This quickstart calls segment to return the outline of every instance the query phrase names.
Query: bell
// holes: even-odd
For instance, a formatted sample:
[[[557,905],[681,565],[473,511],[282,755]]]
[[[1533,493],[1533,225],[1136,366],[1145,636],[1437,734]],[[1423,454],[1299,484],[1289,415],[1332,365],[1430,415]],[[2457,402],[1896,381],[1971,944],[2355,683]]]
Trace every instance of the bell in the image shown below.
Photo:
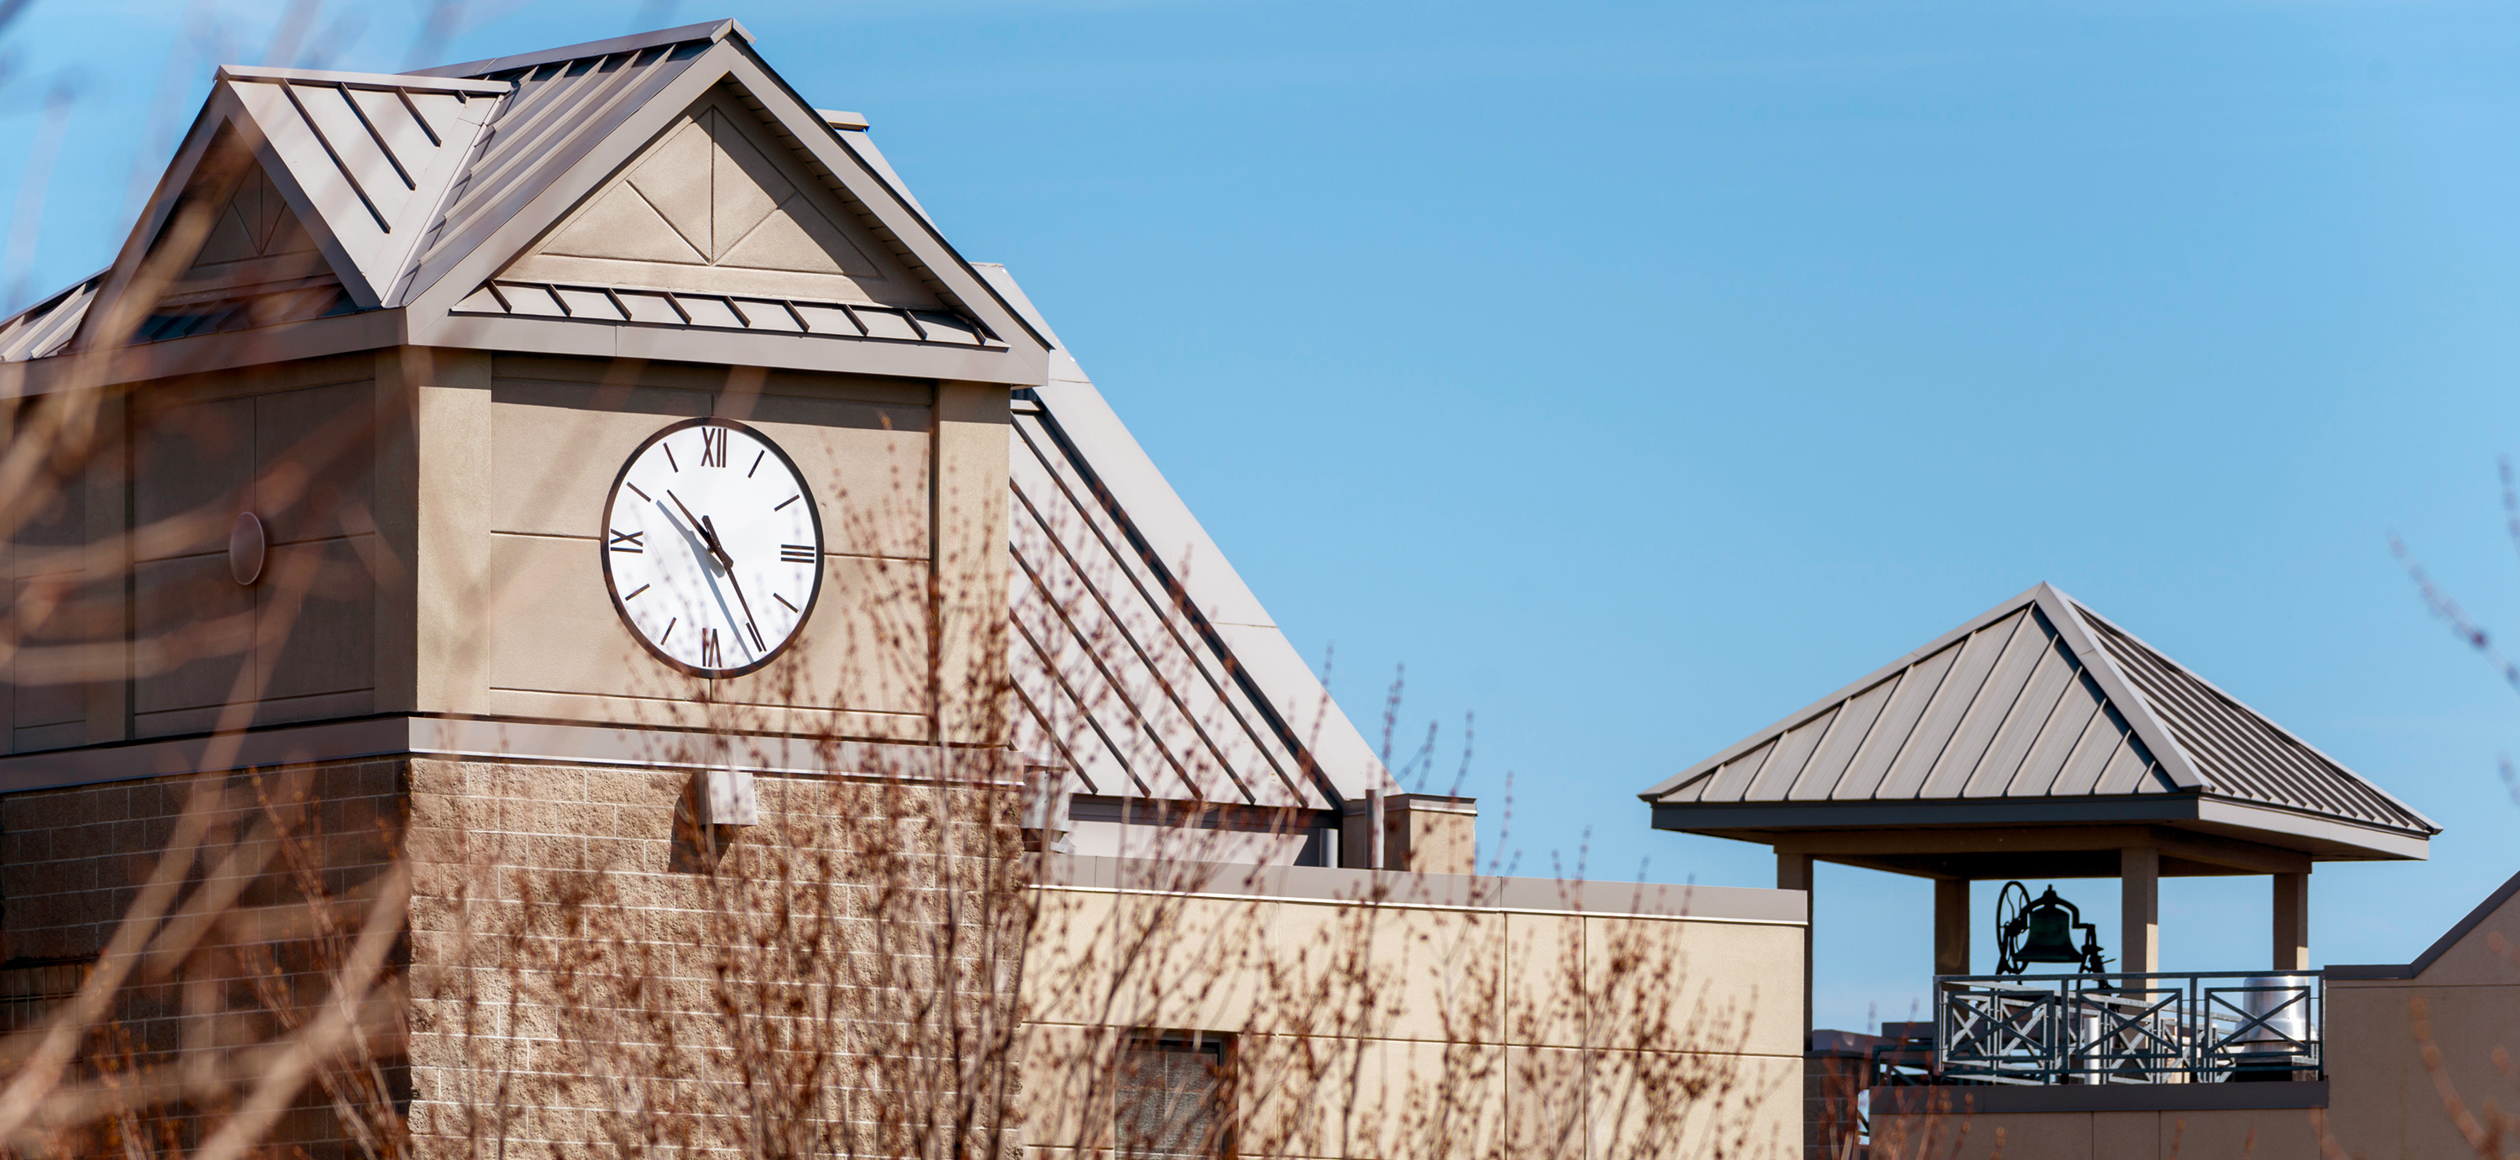
[[[2024,962],[2061,963],[2082,963],[2086,956],[2073,942],[2072,933],[2078,913],[2059,897],[2051,886],[2026,912],[2028,926],[2017,960]]]

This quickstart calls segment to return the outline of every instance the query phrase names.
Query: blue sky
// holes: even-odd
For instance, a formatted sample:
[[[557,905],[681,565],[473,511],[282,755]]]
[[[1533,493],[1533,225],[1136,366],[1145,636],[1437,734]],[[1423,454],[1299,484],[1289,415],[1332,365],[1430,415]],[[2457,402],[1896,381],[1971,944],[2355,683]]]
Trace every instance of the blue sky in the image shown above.
[[[2494,458],[2520,446],[2520,8],[2438,3],[1552,4],[1171,0],[759,3],[724,11],[672,4],[476,3],[430,62],[493,55],[732,13],[809,100],[868,113],[877,139],[967,257],[1008,262],[1270,608],[1370,731],[1396,666],[1407,665],[1402,748],[1439,723],[1438,789],[1459,765],[1462,714],[1478,717],[1468,786],[1519,871],[1762,886],[1773,880],[1766,848],[1651,832],[1635,792],[2042,579],[2064,588],[2446,824],[2430,863],[2324,867],[2312,881],[2319,962],[2406,961],[2515,870],[2516,807],[2494,770],[2520,742],[2520,701],[2427,615],[2386,545],[2394,530],[2485,624],[2520,627],[2520,559],[2503,533]],[[210,59],[390,70],[411,65],[417,5],[326,5],[278,60],[268,6],[39,0],[8,36],[0,156],[41,157],[47,93],[69,94],[45,196],[10,193],[4,286],[47,290],[103,264],[206,86]],[[1830,867],[1818,881],[1820,1025],[1906,1017],[1927,986],[1930,892],[1921,881]],[[2165,969],[2257,968],[2268,953],[2263,878],[2166,884]],[[2062,884],[2114,934],[2115,883]]]

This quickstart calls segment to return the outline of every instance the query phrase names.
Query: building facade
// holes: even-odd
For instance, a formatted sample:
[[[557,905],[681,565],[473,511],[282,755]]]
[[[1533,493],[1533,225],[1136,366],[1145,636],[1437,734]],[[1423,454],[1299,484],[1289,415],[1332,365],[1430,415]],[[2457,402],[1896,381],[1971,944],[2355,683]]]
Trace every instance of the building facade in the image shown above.
[[[0,1104],[0,1137],[62,1152],[159,1145],[226,1156],[273,1138],[321,1154],[504,1154],[506,1149],[779,1154],[1119,1153],[1636,1156],[1688,1145],[1790,1153],[1799,1134],[1797,997],[1771,982],[1802,971],[1802,896],[1782,891],[1608,889],[1476,875],[1473,801],[1397,785],[1004,269],[960,256],[851,114],[817,110],[777,76],[740,24],[725,21],[399,75],[226,68],[113,265],[0,326],[0,388],[17,406],[19,463],[6,565],[13,601],[0,776],[0,986],[25,1053]]]

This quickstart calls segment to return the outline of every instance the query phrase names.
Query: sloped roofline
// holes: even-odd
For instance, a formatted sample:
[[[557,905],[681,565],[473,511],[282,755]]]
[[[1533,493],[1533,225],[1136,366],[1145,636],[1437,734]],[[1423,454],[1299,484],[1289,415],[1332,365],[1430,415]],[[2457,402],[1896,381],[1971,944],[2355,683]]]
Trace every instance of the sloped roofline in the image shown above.
[[[2250,806],[2306,814],[2316,813],[2223,792],[2173,734],[2158,707],[2133,683],[2090,628],[2095,621],[2134,642],[2248,716],[2396,806],[2428,830],[2438,833],[2439,825],[2291,732],[2050,584],[2041,582],[1914,650],[1651,787],[1638,796],[1659,806],[1661,799],[1905,671],[1988,626],[2032,606],[2048,620],[2166,774],[2185,796],[2209,796]],[[1694,810],[1752,809],[1755,803],[1689,807]],[[2361,827],[2393,832],[2395,827],[2376,827],[2351,819],[2338,819]]]
[[[344,288],[363,309],[378,306],[391,286],[378,287],[368,280],[329,218],[292,167],[279,155],[270,133],[238,90],[239,84],[293,81],[292,70],[221,69],[215,74],[214,87],[104,276],[104,281],[65,349],[76,350],[94,347],[100,326],[119,321],[115,315],[137,275],[223,130],[230,130],[270,179]],[[397,79],[388,74],[342,74],[318,83],[337,84],[352,78],[379,88],[393,88]]]
[[[2259,721],[2291,742],[2338,769],[2350,771],[2350,767],[2329,755],[2267,715],[2258,711],[2193,670],[2171,658],[2167,653],[2111,620],[2068,598],[2080,615],[2090,617],[2176,667],[2187,677]],[[2437,832],[2442,829],[2437,823],[2376,783],[2357,776],[2364,786]]]
[[[863,133],[835,129],[752,50],[750,34],[737,22],[722,20],[398,74],[226,66],[95,290],[80,299],[66,342],[0,363],[0,391],[20,396],[70,385],[48,357],[111,344],[116,355],[84,377],[121,381],[401,343],[769,366],[1032,386],[1042,381],[1049,343],[940,232]],[[855,204],[931,287],[979,326],[980,341],[844,342],[749,326],[737,330],[620,328],[566,319],[452,316],[455,305],[530,246],[708,90],[720,84],[744,91],[757,114]],[[278,189],[357,309],[344,315],[268,324],[247,341],[217,332],[140,343],[101,333],[109,326],[133,326],[146,311],[126,295],[222,131],[231,132]],[[308,115],[293,94],[320,89],[401,91],[500,101],[441,142],[432,128],[431,172],[402,174],[420,182],[385,221],[336,153],[330,160],[350,185],[341,191],[315,149],[332,150],[323,128],[260,119]],[[666,68],[590,108],[569,110],[565,129],[538,163],[465,215],[453,237],[441,236],[486,142],[506,128],[500,120],[518,87],[478,76],[567,62],[649,56],[677,45]]]
[[[989,264],[983,271],[1052,343],[1049,381],[1034,395],[1091,466],[1096,485],[1107,490],[1121,520],[1145,540],[1146,565],[1182,592],[1191,617],[1209,630],[1209,645],[1230,661],[1254,704],[1269,716],[1271,728],[1337,801],[1361,801],[1370,789],[1401,790],[1371,746],[1264,609],[1253,592],[1086,375],[1003,265]]]
[[[1650,803],[1910,668],[1975,633],[2030,606],[2036,606],[2065,639],[2111,701],[2122,705],[2129,724],[2176,786],[2191,790],[2208,788],[2208,781],[2117,667],[2075,611],[2074,601],[2053,586],[2043,581],[1877,669],[1641,792],[1639,798]]]
[[[1008,352],[1029,369],[1046,356],[1047,340],[974,268],[886,176],[889,168],[868,161],[755,53],[738,25],[726,21],[611,42],[492,61],[492,71],[509,72],[534,59],[544,63],[713,38],[711,44],[676,74],[585,141],[581,155],[506,198],[513,208],[466,229],[469,240],[415,270],[400,302],[412,315],[413,342],[428,343],[458,301],[514,260],[634,157],[692,104],[718,85],[730,82],[752,93],[766,115],[833,175],[943,284],[942,288],[1012,348]]]

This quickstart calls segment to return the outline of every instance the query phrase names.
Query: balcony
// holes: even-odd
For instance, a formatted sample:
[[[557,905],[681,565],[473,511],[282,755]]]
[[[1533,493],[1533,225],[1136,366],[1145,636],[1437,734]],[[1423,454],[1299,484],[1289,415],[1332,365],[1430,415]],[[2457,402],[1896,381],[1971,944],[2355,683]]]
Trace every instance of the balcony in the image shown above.
[[[1938,977],[1930,1051],[1915,1041],[1876,1048],[1876,1083],[1893,1085],[1921,1083],[2031,1085],[2182,1084],[2322,1079],[2323,978],[2310,974],[2191,973]]]

